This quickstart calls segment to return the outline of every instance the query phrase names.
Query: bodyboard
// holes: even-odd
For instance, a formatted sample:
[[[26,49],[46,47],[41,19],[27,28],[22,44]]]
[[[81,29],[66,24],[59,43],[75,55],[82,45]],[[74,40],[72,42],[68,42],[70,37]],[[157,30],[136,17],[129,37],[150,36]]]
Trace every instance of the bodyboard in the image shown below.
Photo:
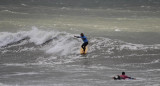
[[[81,54],[86,54],[88,50],[88,46],[87,45],[84,53],[84,51],[82,47],[81,46],[80,53]]]

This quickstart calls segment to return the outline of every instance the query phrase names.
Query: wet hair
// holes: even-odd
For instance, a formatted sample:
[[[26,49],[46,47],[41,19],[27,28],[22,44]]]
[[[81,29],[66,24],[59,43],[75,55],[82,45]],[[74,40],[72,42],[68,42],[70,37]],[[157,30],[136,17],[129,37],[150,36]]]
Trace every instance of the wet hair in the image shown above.
[[[122,72],[122,75],[125,75],[125,72]]]
[[[79,35],[84,36],[84,34],[82,33]]]

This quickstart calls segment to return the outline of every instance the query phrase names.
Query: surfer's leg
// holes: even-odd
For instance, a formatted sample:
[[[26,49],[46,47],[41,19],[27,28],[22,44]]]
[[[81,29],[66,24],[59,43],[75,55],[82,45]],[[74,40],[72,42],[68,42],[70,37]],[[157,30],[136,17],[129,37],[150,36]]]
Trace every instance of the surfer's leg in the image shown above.
[[[83,48],[85,53],[86,46],[88,45],[88,42],[84,42],[86,43],[83,43]]]
[[[85,53],[85,43],[83,43],[81,47],[82,47],[84,51]]]
[[[121,80],[121,78],[118,74],[117,76],[113,77],[114,80]]]

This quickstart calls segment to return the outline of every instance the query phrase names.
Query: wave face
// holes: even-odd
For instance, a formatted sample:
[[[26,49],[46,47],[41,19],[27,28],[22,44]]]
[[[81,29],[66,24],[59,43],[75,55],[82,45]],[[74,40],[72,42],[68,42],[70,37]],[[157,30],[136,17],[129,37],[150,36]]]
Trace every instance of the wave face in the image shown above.
[[[153,79],[158,78],[159,74],[159,68],[160,58],[159,60],[160,45],[158,44],[151,45],[137,44],[130,43],[119,40],[106,38],[107,37],[91,37],[87,36],[89,40],[89,46],[88,54],[84,55],[79,54],[80,47],[82,43],[81,39],[74,38],[74,36],[79,34],[72,34],[67,32],[63,32],[51,30],[41,30],[33,26],[32,30],[26,31],[19,31],[14,33],[6,32],[0,32],[0,61],[1,65],[0,66],[3,70],[0,71],[5,73],[2,73],[0,82],[5,85],[11,84],[12,85],[29,85],[36,85],[38,86],[43,84],[48,86],[51,84],[64,86],[69,85],[73,85],[77,84],[79,85],[96,86],[97,84],[104,85],[108,83],[113,83],[110,85],[118,85],[118,83],[111,80],[112,75],[125,71],[131,75],[137,78],[137,80],[133,82],[131,80],[129,84],[135,84],[136,81],[137,85],[148,85],[146,84],[156,85],[155,83],[160,82]],[[153,80],[147,82],[147,83],[143,84],[140,82],[146,82],[146,77]],[[128,85],[128,82],[123,82],[122,85]],[[11,83],[2,82],[4,80]],[[86,82],[94,83],[92,84],[87,84]],[[150,74],[150,76],[146,76],[146,74]],[[156,77],[149,77],[154,76]],[[40,83],[33,83],[38,82]],[[85,79],[85,81],[82,80]]]
[[[28,45],[33,44],[34,46],[32,47],[42,46],[39,48],[46,51],[46,53],[55,53],[55,54],[59,52],[59,55],[62,55],[77,54],[75,53],[79,51],[79,48],[82,42],[81,41],[81,40],[74,38],[74,35],[76,34],[71,34],[66,32],[52,31],[47,31],[41,30],[36,27],[33,27],[32,30],[28,31],[20,31],[15,33],[5,32],[1,32],[0,37],[0,45],[1,49],[5,49],[4,50],[12,47],[13,46],[17,46]],[[158,44],[151,45],[135,44],[125,42],[118,40],[112,40],[108,38],[100,37],[95,37],[88,39],[90,40],[90,44],[89,46],[90,48],[89,53],[96,52],[98,51],[96,50],[102,50],[105,52],[106,49],[108,53],[116,53],[112,51],[114,50],[118,52],[121,52],[125,50],[129,52],[130,51],[143,51],[160,49],[160,45]],[[24,42],[26,43],[23,43]],[[102,54],[102,51],[101,52]]]

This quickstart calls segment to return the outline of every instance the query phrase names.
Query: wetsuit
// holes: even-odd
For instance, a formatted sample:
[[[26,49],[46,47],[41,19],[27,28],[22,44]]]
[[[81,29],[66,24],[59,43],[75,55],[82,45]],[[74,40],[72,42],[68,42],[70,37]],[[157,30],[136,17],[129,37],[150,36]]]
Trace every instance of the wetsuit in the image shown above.
[[[84,51],[85,51],[87,44],[88,46],[88,41],[86,37],[87,36],[81,36],[80,38],[82,39],[84,43],[83,43],[81,47],[82,47]]]
[[[126,75],[120,75],[121,79],[124,79],[131,78]]]
[[[134,78],[129,77],[126,75],[116,75],[118,76],[112,78],[115,80],[119,80],[132,79],[136,79]]]

